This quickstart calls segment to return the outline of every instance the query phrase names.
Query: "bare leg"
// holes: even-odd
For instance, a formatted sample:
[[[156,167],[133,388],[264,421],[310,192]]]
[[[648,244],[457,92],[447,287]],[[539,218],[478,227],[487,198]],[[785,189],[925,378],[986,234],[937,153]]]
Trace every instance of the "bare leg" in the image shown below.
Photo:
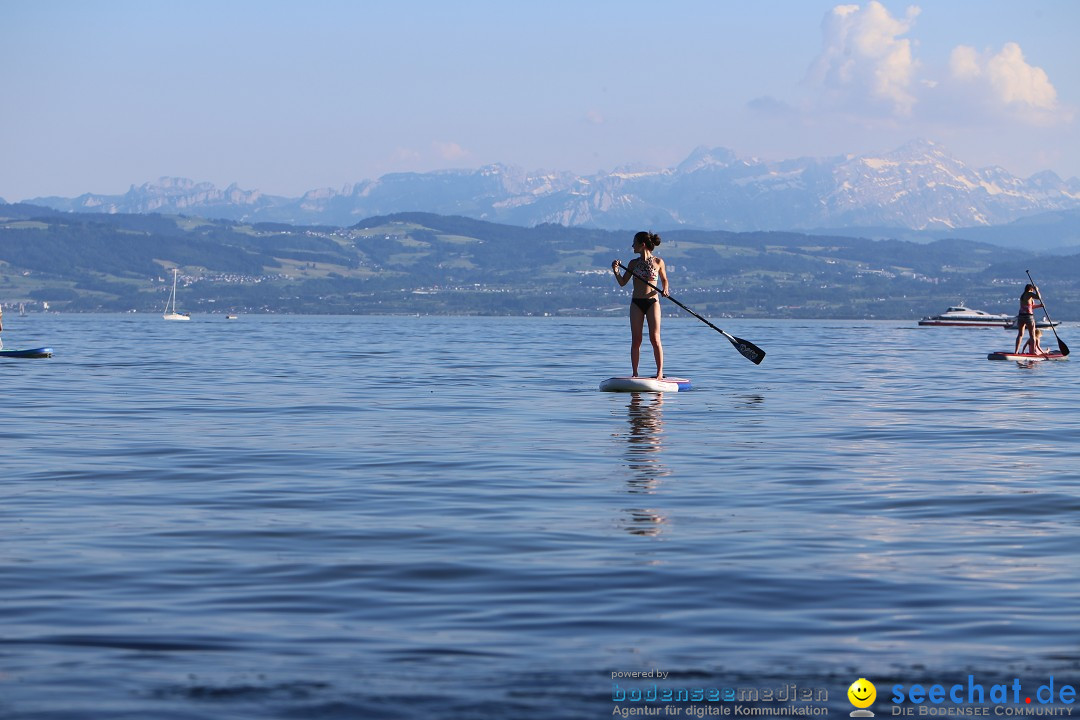
[[[1022,339],[1027,325],[1026,323],[1018,323],[1018,333],[1016,338],[1015,345],[1014,354],[1018,354],[1020,352]]]
[[[648,314],[649,334],[657,370],[656,379],[663,379],[663,351],[660,336],[660,332],[661,318],[662,314],[659,299],[650,309]]]
[[[635,304],[631,303],[630,312],[630,321],[632,336],[631,353],[632,373],[634,377],[638,376],[639,357],[643,334],[643,328],[645,317],[643,311]]]

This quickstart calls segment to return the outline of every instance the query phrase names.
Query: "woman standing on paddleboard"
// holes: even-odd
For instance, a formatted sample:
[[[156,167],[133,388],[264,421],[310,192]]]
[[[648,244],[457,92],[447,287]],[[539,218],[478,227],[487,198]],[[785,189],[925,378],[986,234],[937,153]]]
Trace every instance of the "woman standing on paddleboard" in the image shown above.
[[[1044,307],[1035,301],[1041,299],[1035,284],[1028,283],[1020,297],[1020,306],[1017,321],[1018,333],[1015,343],[1015,353],[1019,353],[1024,333],[1027,329],[1032,347],[1032,354],[1045,354],[1039,343],[1039,338],[1036,332],[1036,321],[1034,315],[1034,309]]]
[[[633,375],[637,377],[644,322],[648,320],[649,334],[657,370],[655,378],[663,379],[663,351],[660,336],[661,312],[657,290],[648,283],[661,287],[663,296],[668,296],[670,290],[664,261],[652,253],[661,242],[660,236],[654,233],[642,231],[634,236],[632,249],[640,255],[628,263],[623,274],[618,273],[621,265],[619,260],[612,261],[612,269],[620,286],[625,286],[630,279],[634,279],[633,294],[630,309],[630,321],[632,334],[631,355]]]

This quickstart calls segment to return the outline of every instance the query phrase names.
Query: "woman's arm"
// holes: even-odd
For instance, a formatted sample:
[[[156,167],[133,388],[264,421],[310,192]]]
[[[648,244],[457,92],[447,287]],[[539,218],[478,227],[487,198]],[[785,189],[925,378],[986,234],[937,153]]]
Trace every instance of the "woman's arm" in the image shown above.
[[[620,286],[625,286],[632,276],[630,268],[626,266],[624,266],[625,271],[621,276],[618,269],[621,264],[619,260],[612,261],[612,269],[615,275],[615,277]],[[630,260],[630,264],[633,264],[634,260]]]
[[[666,297],[670,296],[670,290],[668,278],[666,272],[666,264],[662,259],[658,258],[658,277],[662,284],[662,295]]]

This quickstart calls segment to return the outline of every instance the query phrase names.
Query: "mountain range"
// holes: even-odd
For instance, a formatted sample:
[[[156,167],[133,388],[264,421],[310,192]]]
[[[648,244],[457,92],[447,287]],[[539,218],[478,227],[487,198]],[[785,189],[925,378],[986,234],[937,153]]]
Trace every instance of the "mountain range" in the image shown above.
[[[870,235],[901,231],[928,233],[927,240],[965,228],[986,228],[1014,222],[1038,214],[1080,210],[1080,178],[1064,180],[1049,170],[1022,179],[999,167],[972,168],[932,141],[918,139],[886,154],[793,159],[775,162],[740,157],[726,148],[698,148],[674,168],[625,168],[588,175],[565,172],[529,172],[499,163],[478,169],[389,174],[341,188],[312,190],[297,198],[274,196],[232,185],[222,190],[210,183],[168,177],[130,189],[122,195],[84,194],[74,198],[38,197],[25,202],[71,212],[179,214],[247,222],[279,222],[297,225],[348,226],[368,217],[413,211],[452,215],[526,227],[548,224],[612,230],[677,228],[734,231],[876,229]],[[1061,245],[1080,244],[1080,238],[1065,238]]]

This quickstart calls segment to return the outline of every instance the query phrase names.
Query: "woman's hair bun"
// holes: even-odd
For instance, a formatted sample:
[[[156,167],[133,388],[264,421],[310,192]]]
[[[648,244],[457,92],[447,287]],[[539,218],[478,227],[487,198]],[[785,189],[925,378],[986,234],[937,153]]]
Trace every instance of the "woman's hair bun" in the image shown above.
[[[649,231],[641,231],[636,233],[634,239],[634,244],[643,243],[650,251],[661,243],[661,239],[659,235]]]

